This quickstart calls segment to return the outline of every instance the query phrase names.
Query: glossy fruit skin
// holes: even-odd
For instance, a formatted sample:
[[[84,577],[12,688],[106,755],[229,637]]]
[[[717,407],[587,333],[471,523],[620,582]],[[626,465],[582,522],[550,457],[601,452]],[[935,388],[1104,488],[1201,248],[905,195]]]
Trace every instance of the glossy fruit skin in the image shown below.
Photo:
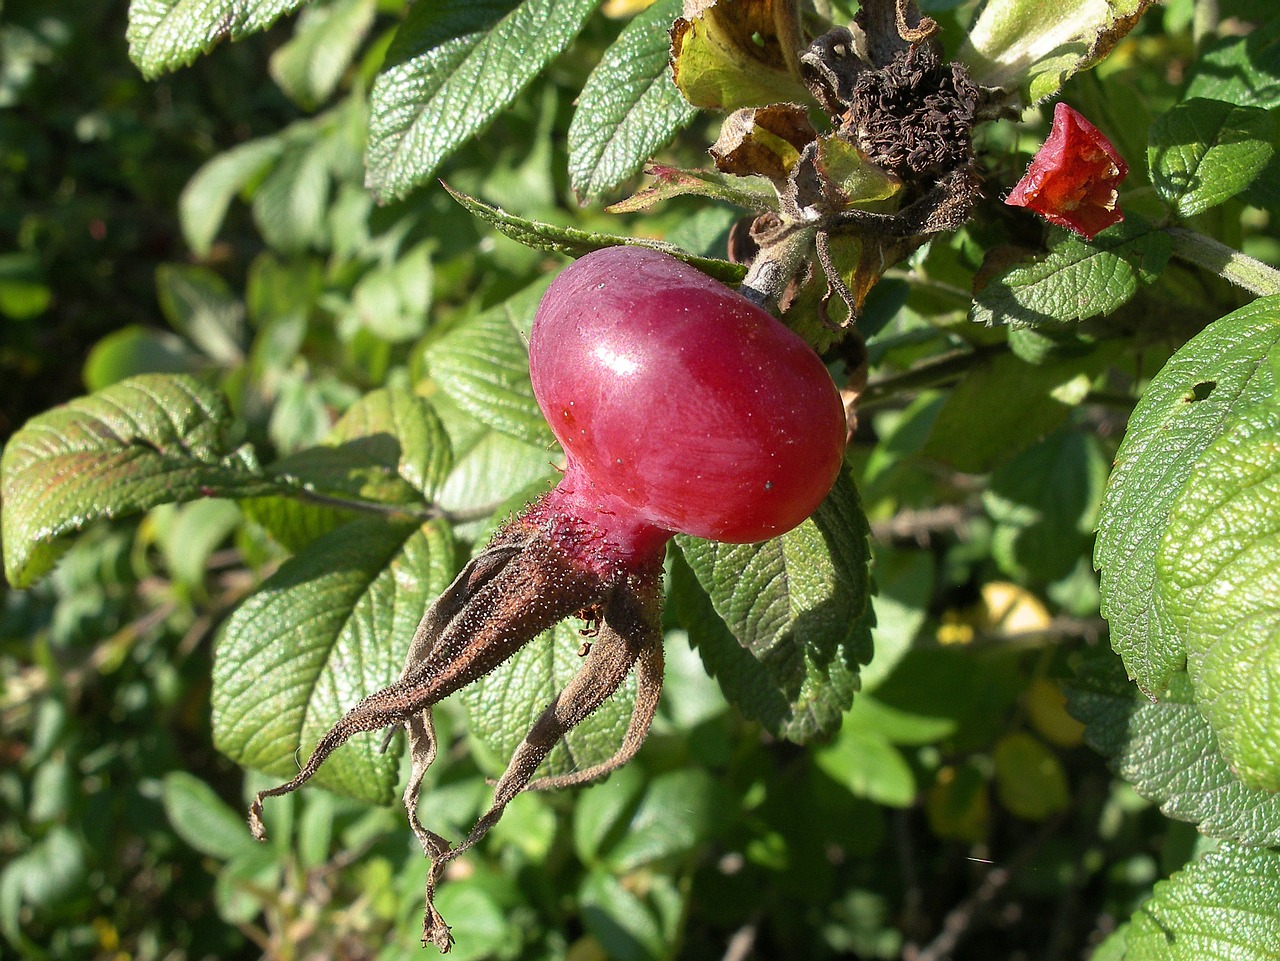
[[[564,270],[549,288],[537,312],[530,336],[531,375],[538,403],[569,458],[564,484],[576,490],[576,503],[593,487],[607,499],[610,515],[632,508],[637,523],[721,541],[743,543],[769,539],[795,527],[814,511],[830,489],[841,467],[846,426],[840,395],[821,361],[800,337],[744,297],[669,255],[641,247],[613,247],[589,253]]]

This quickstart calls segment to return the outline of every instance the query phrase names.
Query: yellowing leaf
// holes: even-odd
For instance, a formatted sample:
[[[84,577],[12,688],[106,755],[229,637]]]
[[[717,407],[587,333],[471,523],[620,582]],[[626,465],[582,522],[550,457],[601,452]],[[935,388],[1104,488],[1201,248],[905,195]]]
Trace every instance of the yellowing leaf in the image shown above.
[[[685,6],[702,8],[677,21],[672,31],[672,53],[674,81],[689,102],[698,107],[726,110],[791,101],[809,102],[808,91],[798,77],[798,25],[787,21],[795,7],[784,0],[714,0]]]
[[[1052,743],[1061,747],[1074,747],[1081,743],[1085,726],[1067,713],[1065,696],[1059,684],[1047,678],[1037,678],[1029,687],[1026,693],[1024,703],[1030,723],[1037,733]]]
[[[1047,609],[1033,594],[1014,584],[1007,582],[989,582],[982,587],[982,595],[990,625],[1005,633],[1012,634],[1032,633],[1044,630],[1051,624],[1052,618]]]

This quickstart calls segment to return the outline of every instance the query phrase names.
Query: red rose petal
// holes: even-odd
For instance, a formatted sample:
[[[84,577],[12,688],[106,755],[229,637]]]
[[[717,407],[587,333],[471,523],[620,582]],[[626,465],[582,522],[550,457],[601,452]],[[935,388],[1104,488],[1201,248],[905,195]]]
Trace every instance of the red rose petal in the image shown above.
[[[1124,219],[1117,203],[1117,189],[1127,174],[1127,165],[1110,141],[1077,111],[1061,102],[1056,105],[1050,135],[1035,156],[1026,174],[1012,190],[1005,203],[1033,210],[1051,223],[1070,229],[1091,240],[1101,230]]]

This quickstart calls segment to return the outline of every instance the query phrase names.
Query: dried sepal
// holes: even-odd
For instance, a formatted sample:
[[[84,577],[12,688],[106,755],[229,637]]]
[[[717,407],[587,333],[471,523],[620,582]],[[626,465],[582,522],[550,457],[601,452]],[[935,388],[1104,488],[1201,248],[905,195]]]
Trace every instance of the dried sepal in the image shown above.
[[[776,104],[764,107],[739,109],[726,118],[716,142],[708,150],[720,171],[737,176],[765,176],[776,184],[784,183],[806,146],[814,141],[817,135],[804,108],[794,104]]]
[[[448,864],[481,840],[500,819],[507,805],[523,790],[573,786],[605,776],[632,759],[646,736],[660,697],[662,676],[661,634],[653,578],[640,578],[641,583],[624,581],[603,601],[601,626],[578,673],[537,719],[517,749],[495,787],[493,803],[458,846],[444,851],[423,846],[432,862],[426,882],[423,940],[446,952],[452,941],[447,925],[434,906],[436,888]],[[608,760],[578,772],[533,780],[536,769],[560,740],[595,711],[620,688],[634,667],[639,679],[637,699],[629,729],[619,750]],[[417,823],[416,811],[410,811],[410,819]],[[415,765],[415,780],[422,779]],[[439,837],[426,831],[429,840]]]
[[[336,749],[355,733],[404,726],[408,732],[412,771],[403,798],[410,826],[431,863],[426,883],[423,941],[446,953],[453,943],[448,926],[434,906],[434,892],[446,865],[484,837],[516,795],[525,789],[578,784],[604,776],[631,758],[644,740],[655,712],[662,681],[661,628],[661,553],[636,570],[585,565],[569,541],[574,533],[542,515],[537,501],[528,511],[510,521],[466,567],[425,613],[411,643],[400,679],[356,704],[320,740],[295,779],[257,794],[250,808],[249,823],[255,838],[266,840],[261,808],[265,798],[293,792],[307,782]],[[417,812],[422,782],[438,751],[431,711],[440,700],[498,667],[538,634],[565,618],[584,611],[599,619],[598,629],[580,670],[537,720],[514,753],[496,787],[493,804],[457,847],[422,824]],[[534,781],[533,774],[555,745],[618,690],[633,669],[637,671],[638,695],[629,728],[616,755],[583,771]]]
[[[1053,224],[1067,228],[1090,240],[1103,229],[1124,220],[1118,205],[1118,188],[1128,173],[1127,164],[1107,138],[1079,113],[1061,101],[1056,106],[1050,135],[1034,157],[1027,172],[1004,202],[1008,205],[1029,208]]]

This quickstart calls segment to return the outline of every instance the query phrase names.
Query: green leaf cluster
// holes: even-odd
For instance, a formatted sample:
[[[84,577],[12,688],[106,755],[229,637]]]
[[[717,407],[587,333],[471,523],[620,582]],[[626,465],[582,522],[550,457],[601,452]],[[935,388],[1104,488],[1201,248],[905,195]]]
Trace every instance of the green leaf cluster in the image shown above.
[[[716,131],[679,90],[711,109],[807,98],[777,45],[789,23],[815,35],[852,6],[736,0],[686,20],[680,87],[668,67],[677,0],[620,15],[620,3],[133,0],[129,52],[153,85],[108,63],[125,12],[9,0],[0,40],[0,123],[0,301],[10,437],[0,469],[7,593],[0,627],[0,850],[0,938],[22,958],[153,957],[157,943],[232,958],[251,951],[396,959],[417,950],[422,862],[388,810],[402,778],[398,746],[364,734],[335,754],[316,790],[267,808],[272,845],[251,844],[238,812],[255,791],[288,775],[345,708],[396,678],[417,619],[493,529],[556,480],[558,453],[533,399],[524,344],[538,299],[563,258],[624,242],[659,247],[729,284],[743,279],[726,240],[741,212],[779,208],[768,181],[697,170]],[[1119,196],[1126,221],[1087,242],[998,204],[1044,136],[1034,117],[980,126],[974,160],[987,187],[969,225],[926,241],[868,293],[856,339],[823,325],[812,285],[785,318],[822,351],[858,420],[839,485],[812,520],[765,545],[719,545],[681,537],[667,560],[666,689],[646,747],[626,769],[576,794],[522,795],[439,895],[464,955],[475,957],[714,957],[752,942],[758,954],[880,958],[985,950],[988,937],[1031,957],[1085,955],[1101,958],[1268,957],[1275,953],[1280,780],[1277,398],[1277,46],[1280,24],[1265,4],[1223,0],[1217,29],[1192,1],[1108,3],[924,3],[945,48],[1028,103],[1058,90],[1113,140],[1133,169]],[[547,632],[436,712],[441,758],[424,783],[422,817],[456,838],[488,807],[492,777],[537,714],[580,666],[578,621]],[[541,773],[568,774],[612,755],[630,717],[634,681],[553,750]],[[654,183],[606,213],[579,205],[608,198],[647,168]]]

